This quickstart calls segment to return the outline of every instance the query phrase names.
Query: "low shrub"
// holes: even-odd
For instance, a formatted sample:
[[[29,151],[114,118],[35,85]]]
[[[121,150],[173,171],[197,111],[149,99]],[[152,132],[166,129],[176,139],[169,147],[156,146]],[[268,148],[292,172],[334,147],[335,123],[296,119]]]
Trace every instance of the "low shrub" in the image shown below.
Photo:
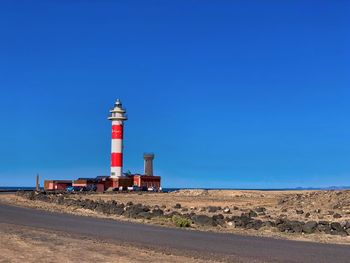
[[[190,227],[192,222],[191,221],[191,220],[181,217],[175,215],[173,216],[172,217],[172,222],[178,227]]]

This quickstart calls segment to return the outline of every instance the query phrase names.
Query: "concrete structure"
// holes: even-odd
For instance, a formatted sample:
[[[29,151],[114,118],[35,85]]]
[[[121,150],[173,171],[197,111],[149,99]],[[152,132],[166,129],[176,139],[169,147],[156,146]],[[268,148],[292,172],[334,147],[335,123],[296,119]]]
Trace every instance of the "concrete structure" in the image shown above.
[[[123,121],[127,120],[126,113],[125,109],[122,108],[122,104],[118,98],[114,107],[114,108],[110,110],[111,115],[108,119],[112,121],[112,126],[111,149],[111,165],[110,174],[111,178],[118,178],[123,176],[122,172],[123,162]]]
[[[44,183],[44,189],[47,190],[65,190],[67,186],[72,186],[72,180],[45,180]]]
[[[152,153],[145,153],[144,156],[144,174],[148,176],[153,176],[153,166],[154,154]]]
[[[102,192],[105,190],[105,186],[101,179],[100,180],[96,178],[78,178],[78,179],[73,181],[72,186],[77,187],[83,187],[96,186],[96,192]]]
[[[39,182],[39,174],[37,174],[36,177],[36,189],[35,187],[36,191],[39,191],[40,187]]]
[[[144,175],[138,174],[136,174],[132,175],[133,179],[133,185],[135,185],[141,188],[151,188],[160,189],[161,179],[159,176],[154,176],[153,171],[153,166],[154,154],[152,153],[145,153],[144,156]]]
[[[136,174],[132,176],[133,178],[133,185],[140,187],[142,189],[146,189],[151,188],[160,189],[161,181],[161,180],[160,176],[150,176],[144,175]]]
[[[119,188],[126,189],[127,187],[131,187],[133,182],[132,176],[125,176],[125,175],[123,176],[118,178],[114,178],[110,177],[108,181],[106,181],[105,186],[106,191],[109,188]]]

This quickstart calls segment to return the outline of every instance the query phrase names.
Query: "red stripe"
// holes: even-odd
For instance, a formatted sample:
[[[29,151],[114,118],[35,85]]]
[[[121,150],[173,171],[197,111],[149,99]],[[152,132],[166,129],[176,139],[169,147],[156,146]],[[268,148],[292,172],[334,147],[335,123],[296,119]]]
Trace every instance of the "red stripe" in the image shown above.
[[[122,153],[111,153],[111,166],[114,167],[122,167]]]
[[[123,139],[123,125],[112,125],[112,139]]]

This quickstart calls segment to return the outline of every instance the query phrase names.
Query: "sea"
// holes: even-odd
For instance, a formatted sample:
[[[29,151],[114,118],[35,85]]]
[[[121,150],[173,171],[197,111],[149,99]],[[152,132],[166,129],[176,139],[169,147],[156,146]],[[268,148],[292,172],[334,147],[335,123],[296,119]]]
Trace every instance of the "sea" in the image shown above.
[[[16,187],[1,187],[0,185],[0,190],[35,190],[35,187],[20,187],[22,186]]]
[[[285,188],[260,188],[262,189],[254,188],[163,188],[162,191],[165,192],[172,192],[185,189],[190,190],[249,190],[270,191],[285,191],[312,190],[350,190],[350,186],[331,186],[329,187],[322,187],[318,188],[312,187],[307,187]],[[19,186],[15,187],[4,187],[0,186],[0,192],[22,190],[26,191],[35,190],[35,187],[23,187]],[[39,189],[43,190],[43,187]]]

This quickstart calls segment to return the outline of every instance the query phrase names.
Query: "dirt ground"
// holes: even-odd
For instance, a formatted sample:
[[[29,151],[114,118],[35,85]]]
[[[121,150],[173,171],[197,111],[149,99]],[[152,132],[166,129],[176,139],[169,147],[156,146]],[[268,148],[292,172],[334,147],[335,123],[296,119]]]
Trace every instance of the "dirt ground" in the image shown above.
[[[141,249],[125,244],[115,244],[104,241],[92,239],[88,237],[78,236],[72,236],[66,233],[51,231],[40,229],[0,223],[0,263],[11,262],[24,262],[28,263],[35,262],[178,262],[201,263],[205,261],[182,256],[165,254],[152,250]]]
[[[262,207],[266,209],[263,213],[258,213],[257,218],[263,220],[275,220],[282,217],[288,218],[290,220],[297,220],[305,222],[313,220],[318,221],[323,220],[342,223],[350,221],[350,191],[251,191],[229,190],[183,190],[169,193],[124,193],[84,194],[72,195],[73,198],[100,200],[113,200],[124,203],[130,202],[143,204],[153,206],[157,205],[166,211],[175,210],[184,213],[193,211],[197,214],[201,214],[214,215],[208,212],[208,206],[215,206],[226,207],[230,209],[228,216],[239,215],[243,212]],[[246,235],[263,236],[287,239],[309,241],[327,243],[350,244],[350,236],[340,236],[321,233],[304,235],[304,234],[278,232],[275,228],[263,228],[256,230],[232,228],[213,227],[211,228],[196,228],[199,230],[242,234]],[[0,195],[0,201],[17,205],[33,207],[54,211],[61,211],[88,216],[92,216],[108,218],[113,218],[117,220],[131,220],[123,217],[102,215],[94,211],[69,207],[64,207],[60,205],[38,201],[32,201],[13,195]],[[159,222],[155,221],[135,220],[142,223],[160,224],[168,226],[165,221]],[[177,204],[181,204],[181,208],[177,209],[173,208]],[[222,210],[216,213],[224,213]]]

